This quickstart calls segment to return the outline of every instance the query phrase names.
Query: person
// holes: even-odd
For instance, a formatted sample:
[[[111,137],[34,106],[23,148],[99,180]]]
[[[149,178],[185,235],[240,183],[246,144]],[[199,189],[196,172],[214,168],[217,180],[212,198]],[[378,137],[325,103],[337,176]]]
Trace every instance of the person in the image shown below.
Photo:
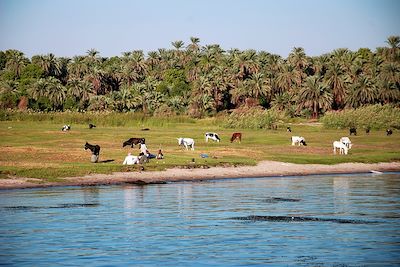
[[[133,165],[138,163],[139,162],[138,157],[134,156],[130,153],[128,153],[128,154],[125,158],[124,163],[123,161],[123,165]]]
[[[157,155],[157,159],[163,159],[164,157],[162,152],[160,148]]]
[[[147,155],[142,152],[140,153],[138,159],[139,157],[138,163],[141,164],[148,163],[149,161],[148,157],[147,156]]]
[[[151,159],[156,157],[155,155],[150,153],[148,150],[146,145],[145,144],[141,144],[140,148],[141,154],[142,152],[145,156],[146,154],[147,159]]]

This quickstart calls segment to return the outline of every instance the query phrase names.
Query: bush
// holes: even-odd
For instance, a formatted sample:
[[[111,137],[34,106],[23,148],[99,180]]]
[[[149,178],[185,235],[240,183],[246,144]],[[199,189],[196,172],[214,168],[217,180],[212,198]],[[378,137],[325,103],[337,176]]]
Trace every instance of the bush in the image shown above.
[[[343,110],[339,112],[327,112],[324,117],[321,118],[321,122],[323,123],[324,127],[329,128],[339,129],[352,127],[363,128],[379,129],[392,128],[400,129],[400,109],[396,107],[389,105],[382,105],[378,104],[363,107],[356,109]]]
[[[0,120],[5,121],[50,121],[62,124],[84,124],[93,123],[100,126],[131,126],[141,128],[144,126],[149,127],[151,126],[156,127],[161,127],[173,123],[194,123],[194,120],[189,118],[186,116],[164,116],[150,117],[138,112],[131,112],[123,113],[103,111],[104,112],[77,112],[73,111],[57,112],[34,112],[31,110],[26,111],[8,110],[0,110]]]
[[[277,122],[284,119],[284,115],[274,110],[266,110],[260,107],[252,107],[250,108],[244,107],[239,109],[234,110],[224,121],[223,126],[227,128],[239,128],[262,129],[270,129],[277,125]]]

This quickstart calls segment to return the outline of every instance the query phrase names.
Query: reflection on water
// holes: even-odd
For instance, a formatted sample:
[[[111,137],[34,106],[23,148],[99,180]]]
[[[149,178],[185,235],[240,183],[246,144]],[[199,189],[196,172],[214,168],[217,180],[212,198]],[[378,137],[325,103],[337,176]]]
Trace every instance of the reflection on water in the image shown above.
[[[29,266],[58,265],[89,266],[110,265],[114,266],[141,265],[186,266],[265,265],[282,266],[362,266],[366,265],[393,266],[400,265],[400,174],[356,175],[258,178],[254,179],[238,179],[142,186],[132,185],[120,186],[76,187],[0,191],[0,265]]]

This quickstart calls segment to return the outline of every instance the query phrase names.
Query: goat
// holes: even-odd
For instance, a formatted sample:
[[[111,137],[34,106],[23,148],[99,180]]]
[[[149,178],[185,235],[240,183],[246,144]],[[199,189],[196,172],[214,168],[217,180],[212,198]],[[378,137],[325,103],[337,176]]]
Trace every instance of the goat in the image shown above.
[[[292,132],[291,127],[288,126],[287,128],[287,132]]]
[[[208,139],[214,140],[215,141],[220,142],[220,139],[217,133],[214,133],[209,132],[205,133],[205,139],[207,143],[208,141]]]
[[[350,137],[341,137],[340,140],[340,142],[344,144],[348,149],[351,149],[352,148],[352,144],[350,139],[348,138]]]
[[[231,144],[234,140],[239,140],[239,143],[241,143],[242,133],[235,132],[237,133],[233,133],[231,138],[230,140]]]
[[[191,147],[191,150],[194,150],[194,143],[195,143],[193,139],[191,138],[177,138],[178,142],[178,143],[180,146],[184,146],[186,149],[187,151],[189,146]]]
[[[336,154],[336,149],[339,149],[340,154],[344,154],[347,155],[348,153],[348,147],[346,145],[339,141],[334,141],[333,144],[333,153]]]
[[[306,142],[304,137],[296,136],[292,136],[291,138],[292,146],[296,145],[297,143],[299,147],[301,144],[305,146],[307,146]]]
[[[131,138],[127,140],[128,141],[123,142],[123,147],[130,145],[132,149],[134,147],[132,146],[139,144],[139,143],[141,144],[145,144],[145,138]]]

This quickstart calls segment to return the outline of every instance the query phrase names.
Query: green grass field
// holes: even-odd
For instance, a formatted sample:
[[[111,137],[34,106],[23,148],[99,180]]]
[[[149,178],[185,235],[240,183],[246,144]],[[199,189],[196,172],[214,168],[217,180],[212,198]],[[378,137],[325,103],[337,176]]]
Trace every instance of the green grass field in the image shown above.
[[[142,125],[151,131],[141,131],[139,127],[124,126],[118,127],[99,126],[89,130],[87,124],[73,124],[70,132],[61,132],[62,124],[49,121],[32,122],[28,121],[0,121],[0,178],[6,179],[11,175],[44,179],[43,182],[56,181],[62,181],[62,177],[83,175],[95,173],[109,173],[117,171],[132,171],[136,168],[121,165],[128,152],[138,155],[139,147],[129,148],[122,148],[122,142],[132,137],[146,137],[146,144],[151,153],[156,154],[160,147],[166,159],[160,160],[153,159],[145,166],[145,170],[160,170],[176,166],[255,165],[258,161],[267,160],[306,164],[312,163],[327,164],[333,164],[347,162],[359,162],[370,163],[396,161],[400,161],[400,133],[395,130],[392,136],[386,136],[385,131],[373,131],[368,135],[360,131],[358,136],[351,137],[353,146],[348,155],[333,155],[332,148],[332,142],[343,136],[348,136],[348,130],[337,130],[325,129],[319,124],[291,124],[292,133],[286,132],[286,126],[276,130],[227,129],[219,127],[207,120],[193,120],[188,123],[169,123],[161,126]],[[111,162],[94,164],[90,162],[91,152],[83,150],[86,141],[92,144],[97,144],[101,146],[100,161],[115,160]],[[195,139],[195,151],[187,151],[178,146],[176,137],[190,137]],[[294,135],[300,135],[306,138],[308,146],[304,147],[291,146],[290,137]],[[204,135],[208,131],[216,131],[222,139],[221,143],[205,142]],[[243,133],[242,143],[230,143],[229,139],[232,133],[238,131]],[[210,156],[204,159],[200,157],[201,152]],[[195,158],[195,165],[191,162]]]

